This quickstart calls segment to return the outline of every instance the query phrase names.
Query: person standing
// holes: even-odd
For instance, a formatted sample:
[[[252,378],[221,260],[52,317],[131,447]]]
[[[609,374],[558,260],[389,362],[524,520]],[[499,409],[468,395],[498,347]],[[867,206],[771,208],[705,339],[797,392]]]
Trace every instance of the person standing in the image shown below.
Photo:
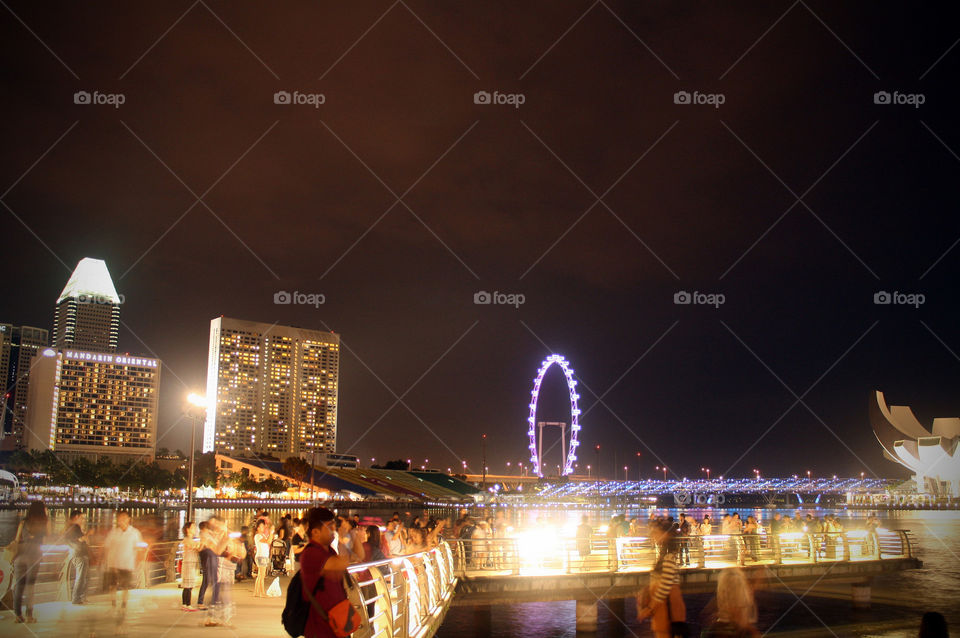
[[[589,523],[588,516],[584,515],[581,518],[581,522],[576,531],[576,545],[580,561],[580,566],[581,570],[586,569],[586,565],[591,552],[591,544],[593,533],[593,529]]]
[[[307,514],[308,546],[302,551],[300,576],[302,580],[303,600],[311,603],[303,638],[335,638],[333,630],[317,609],[328,610],[347,598],[343,585],[343,576],[349,564],[347,557],[334,552],[330,545],[334,541],[335,519],[334,513],[325,508],[319,507],[310,509]]]
[[[199,546],[199,555],[202,578],[197,601],[197,609],[206,611],[207,607],[204,603],[206,591],[211,587],[211,605],[216,602],[218,590],[217,557],[214,551],[214,541],[210,521],[206,521],[199,524],[200,535]]]
[[[70,549],[71,564],[75,571],[75,577],[72,595],[72,604],[77,605],[82,605],[86,603],[86,596],[89,572],[89,564],[90,554],[88,542],[88,532],[83,531],[84,515],[80,510],[71,510],[68,527],[64,535],[64,542]]]
[[[689,548],[690,540],[688,537],[692,535],[691,525],[690,520],[685,513],[680,513],[679,516],[680,520],[679,524],[680,546],[680,553],[679,558],[683,566],[684,565],[689,565],[690,561],[689,556]]]
[[[686,626],[686,610],[679,584],[680,578],[678,554],[679,544],[676,532],[671,523],[654,530],[654,541],[657,545],[659,557],[651,573],[650,584],[637,599],[637,620],[641,622],[651,617],[651,628],[657,638],[670,638],[678,633],[685,635],[681,629],[681,625]]]
[[[112,605],[116,608],[118,596],[120,600],[120,625],[124,622],[126,609],[129,598],[129,590],[135,587],[135,573],[138,563],[138,555],[145,545],[142,536],[137,528],[131,525],[131,516],[127,510],[119,510],[116,515],[116,525],[109,533],[104,542],[104,559],[107,587],[110,593]]]
[[[205,626],[230,626],[234,615],[235,608],[232,596],[232,586],[235,580],[236,566],[244,557],[239,533],[230,533],[226,524],[220,517],[216,516],[211,519],[214,524],[214,536],[216,540],[215,552],[217,556],[217,580],[218,588],[215,592],[213,609],[204,623]]]
[[[721,571],[718,580],[716,599],[717,607],[716,618],[702,634],[702,638],[760,638],[761,634],[756,628],[757,613],[753,593],[742,571],[738,568],[726,568]]]
[[[255,558],[257,573],[254,588],[253,597],[266,597],[265,590],[265,578],[269,570],[271,533],[272,525],[266,520],[260,519],[257,525],[254,538]]]
[[[293,556],[293,565],[294,571],[298,570],[300,566],[300,555],[307,543],[307,537],[305,527],[305,522],[300,519],[294,519],[294,524],[291,542],[291,549]]]
[[[49,532],[49,522],[44,504],[38,500],[30,503],[25,519],[21,522],[16,535],[16,551],[13,559],[14,575],[14,601],[15,623],[35,623],[36,619],[33,615],[33,594],[43,553],[42,548],[44,538]],[[26,616],[21,612],[26,607]]]
[[[197,526],[192,522],[187,522],[182,529],[183,535],[183,556],[181,565],[182,611],[197,611],[192,605],[192,589],[197,586],[197,580],[199,568],[199,553],[200,543],[197,537]]]

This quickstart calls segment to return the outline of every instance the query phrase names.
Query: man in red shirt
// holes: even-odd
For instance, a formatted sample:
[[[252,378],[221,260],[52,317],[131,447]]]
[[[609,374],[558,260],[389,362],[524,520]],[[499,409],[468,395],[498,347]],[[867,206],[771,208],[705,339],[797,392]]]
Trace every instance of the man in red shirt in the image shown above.
[[[307,514],[307,531],[309,542],[300,555],[300,569],[304,600],[309,601],[312,593],[316,590],[305,629],[304,638],[336,638],[328,623],[315,609],[318,604],[323,610],[329,610],[347,597],[343,584],[343,576],[349,564],[347,558],[338,556],[331,547],[334,538],[335,516],[333,512],[325,508],[311,508]],[[319,579],[323,580],[317,589]]]

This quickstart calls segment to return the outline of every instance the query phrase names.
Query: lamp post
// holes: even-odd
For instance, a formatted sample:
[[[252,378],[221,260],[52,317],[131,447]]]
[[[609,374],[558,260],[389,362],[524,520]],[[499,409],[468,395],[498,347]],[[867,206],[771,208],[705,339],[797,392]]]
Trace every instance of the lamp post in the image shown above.
[[[658,470],[662,470],[663,474],[663,480],[666,481],[666,475],[668,468],[665,466],[656,466],[655,469]]]
[[[487,435],[483,433],[482,438],[482,466],[483,470],[482,479],[482,488],[485,489],[486,475],[487,471],[485,449],[486,451],[486,441]]]
[[[186,518],[188,522],[192,520],[194,497],[195,452],[195,434],[197,421],[205,417],[205,412],[207,405],[207,401],[205,397],[191,392],[187,397],[188,405],[187,413],[191,421],[191,434],[190,457],[187,492],[188,490],[188,500]]]
[[[628,466],[624,466],[623,470],[624,468],[625,481],[629,480],[628,477]]]

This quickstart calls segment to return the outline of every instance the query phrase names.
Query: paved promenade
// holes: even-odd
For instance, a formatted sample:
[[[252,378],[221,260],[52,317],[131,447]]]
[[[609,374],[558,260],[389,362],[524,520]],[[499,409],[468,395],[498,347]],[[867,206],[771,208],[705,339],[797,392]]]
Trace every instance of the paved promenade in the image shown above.
[[[83,638],[114,636],[173,638],[255,636],[259,638],[288,638],[280,622],[288,578],[281,577],[280,584],[284,595],[279,598],[253,598],[253,580],[235,584],[233,591],[236,610],[231,626],[204,627],[205,611],[180,612],[181,590],[174,584],[165,584],[148,589],[131,591],[125,623],[119,625],[116,609],[111,606],[109,597],[101,594],[91,596],[89,605],[77,606],[63,602],[43,603],[36,606],[34,613],[38,621],[33,624],[16,624],[10,611],[4,610],[0,622],[0,634],[6,638],[36,638],[65,636]]]

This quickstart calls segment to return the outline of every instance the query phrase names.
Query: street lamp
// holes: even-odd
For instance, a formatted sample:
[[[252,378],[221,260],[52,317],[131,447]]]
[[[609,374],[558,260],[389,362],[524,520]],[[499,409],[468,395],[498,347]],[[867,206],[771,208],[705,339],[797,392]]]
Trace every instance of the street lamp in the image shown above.
[[[656,466],[655,469],[658,470],[662,470],[664,476],[663,480],[666,481],[666,475],[668,468],[665,466]]]
[[[628,477],[628,466],[624,466],[625,480],[625,481],[629,480]]]
[[[204,396],[194,393],[190,393],[187,398],[188,405],[187,412],[191,422],[191,433],[190,460],[188,478],[188,500],[186,518],[187,522],[192,521],[194,495],[195,450],[195,434],[197,422],[205,418],[207,405],[207,401]]]
[[[638,481],[642,481],[641,468],[641,459],[642,453],[638,451],[636,454],[637,458],[638,466]]]
[[[706,473],[708,482],[710,479],[710,472],[711,472],[710,468],[701,467],[701,471]]]
[[[486,476],[487,472],[486,459],[486,440],[487,436],[484,432],[482,435],[482,458],[481,465],[483,469],[482,484],[482,488],[485,489]]]
[[[588,472],[588,478],[591,477],[591,465],[588,464],[587,466]]]

